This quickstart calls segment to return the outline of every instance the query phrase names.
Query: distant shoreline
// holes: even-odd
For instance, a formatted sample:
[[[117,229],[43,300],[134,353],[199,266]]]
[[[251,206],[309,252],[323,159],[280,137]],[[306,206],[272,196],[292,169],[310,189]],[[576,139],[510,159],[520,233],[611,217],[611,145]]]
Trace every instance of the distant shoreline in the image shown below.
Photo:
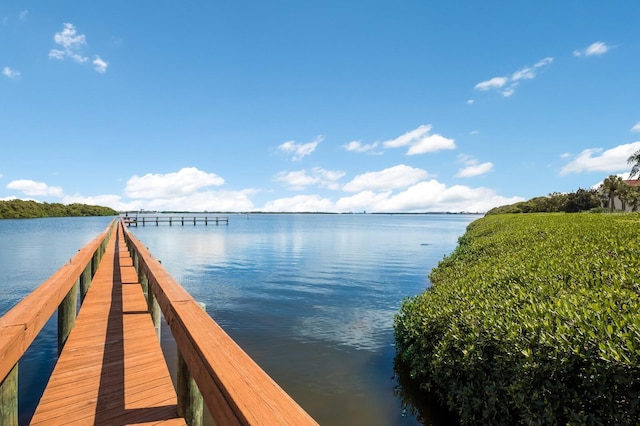
[[[13,199],[15,200],[0,201],[0,219],[29,219],[38,218],[63,217],[117,216],[119,212],[108,207],[75,203],[66,205],[59,203],[42,203],[30,200],[25,200]]]
[[[264,215],[268,214],[281,215],[289,214],[294,215],[310,215],[314,214],[321,215],[486,215],[482,212],[340,212],[342,213],[334,212],[268,212],[262,211],[240,212],[212,211],[121,211],[119,215],[137,215],[180,214],[201,214],[205,215],[208,214],[215,215],[219,214],[232,215],[251,215],[249,214]]]

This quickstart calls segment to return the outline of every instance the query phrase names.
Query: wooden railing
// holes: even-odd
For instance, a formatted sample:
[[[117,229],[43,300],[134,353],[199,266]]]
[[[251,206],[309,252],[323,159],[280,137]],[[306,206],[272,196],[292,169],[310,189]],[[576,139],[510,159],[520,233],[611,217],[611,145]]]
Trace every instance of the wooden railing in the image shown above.
[[[78,292],[83,300],[103,254],[107,243],[116,223],[115,219],[105,230],[76,254],[72,259],[3,316],[0,321],[0,425],[14,425],[18,423],[18,389],[17,384],[18,362],[56,310],[58,311],[58,352],[60,353],[75,322]]]
[[[157,259],[153,258],[145,246],[122,225],[127,244],[143,288],[147,287],[148,305],[156,323],[160,321],[160,310],[170,328],[178,349],[184,368],[178,372],[178,412],[190,422],[190,416],[200,415],[189,400],[197,397],[189,395],[188,389],[197,386],[216,424],[223,425],[254,424],[303,425],[318,424],[223,331],[192,297],[164,268]]]

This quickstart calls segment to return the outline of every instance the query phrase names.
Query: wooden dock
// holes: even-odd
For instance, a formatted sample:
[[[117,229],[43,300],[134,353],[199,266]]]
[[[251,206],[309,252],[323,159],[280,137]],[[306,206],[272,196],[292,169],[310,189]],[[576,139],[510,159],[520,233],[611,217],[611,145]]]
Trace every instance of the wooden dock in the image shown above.
[[[18,361],[57,308],[60,355],[31,422],[35,425],[93,424],[118,425],[201,425],[203,401],[217,425],[275,424],[280,425],[310,425],[318,424],[235,343],[149,253],[142,243],[131,234],[122,220],[115,222],[44,283],[0,319],[0,425],[17,426],[18,411],[17,396]],[[177,387],[173,385],[159,343],[159,323],[161,313],[170,327],[178,349]],[[77,318],[75,307],[78,293],[83,301]]]
[[[159,226],[160,224],[177,225],[185,226],[186,225],[198,225],[196,224],[210,225],[229,224],[229,216],[209,216],[211,215],[198,216],[146,216],[123,216],[122,219],[125,225],[137,227],[140,223],[142,226],[151,225]]]
[[[147,304],[126,246],[123,234],[120,230],[108,243],[104,257],[95,275],[77,319],[77,324],[67,340],[32,420],[31,425],[64,424],[138,424],[144,423],[177,425],[185,425],[185,420],[177,415],[177,398],[151,317],[148,312]]]

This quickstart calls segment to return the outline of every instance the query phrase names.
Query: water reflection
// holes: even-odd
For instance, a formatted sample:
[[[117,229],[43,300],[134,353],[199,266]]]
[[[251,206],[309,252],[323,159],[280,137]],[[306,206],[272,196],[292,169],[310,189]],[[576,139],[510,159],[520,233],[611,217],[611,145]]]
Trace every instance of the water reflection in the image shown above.
[[[402,362],[397,356],[394,360],[394,394],[401,402],[404,415],[415,417],[417,421],[424,425],[454,425],[459,424],[459,420],[455,414],[447,410],[433,393],[428,392],[420,387],[410,376],[410,371],[407,365]]]
[[[140,228],[132,230],[162,262],[172,275],[198,300],[206,303],[207,311],[248,354],[321,424],[342,425],[411,425],[419,424],[418,414],[403,409],[401,400],[394,396],[397,386],[393,370],[395,351],[392,326],[393,318],[403,298],[421,292],[429,285],[428,273],[453,247],[473,216],[281,215],[251,215],[250,219],[231,216],[229,227]]]

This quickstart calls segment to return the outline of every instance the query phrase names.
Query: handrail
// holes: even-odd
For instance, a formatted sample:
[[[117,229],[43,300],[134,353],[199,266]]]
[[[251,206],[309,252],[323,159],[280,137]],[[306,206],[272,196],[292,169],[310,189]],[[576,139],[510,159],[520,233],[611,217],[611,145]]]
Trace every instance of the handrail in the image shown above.
[[[174,339],[192,377],[201,391],[203,398],[216,424],[259,424],[300,425],[317,424],[275,381],[250,358],[198,304],[193,298],[164,268],[157,259],[153,258],[146,247],[120,221],[121,226],[138,272],[148,284],[150,291],[156,299],[164,317],[172,332]]]
[[[115,218],[104,231],[81,249],[73,258],[4,315],[0,319],[0,378],[4,378],[18,361],[76,283],[97,252],[105,245],[115,220]]]
[[[58,310],[58,347],[60,351],[75,321],[78,283],[80,283],[81,299],[84,299],[89,284],[105,249],[107,242],[116,223],[115,218],[105,230],[81,249],[64,265],[33,291],[0,318],[0,398],[5,406],[0,407],[0,423],[7,424],[17,423],[17,365],[19,361],[56,310]]]

